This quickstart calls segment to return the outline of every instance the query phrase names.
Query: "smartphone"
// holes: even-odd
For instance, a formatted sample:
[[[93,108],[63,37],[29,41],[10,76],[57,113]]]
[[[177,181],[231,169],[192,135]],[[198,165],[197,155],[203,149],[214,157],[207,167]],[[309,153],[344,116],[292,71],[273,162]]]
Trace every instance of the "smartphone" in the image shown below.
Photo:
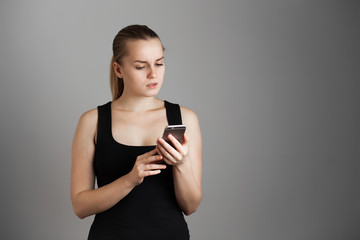
[[[167,142],[168,142],[172,147],[173,145],[169,138],[168,140],[168,136],[169,134],[173,135],[181,144],[183,141],[183,139],[186,128],[186,125],[170,125],[166,127],[165,127],[163,135],[163,139]]]

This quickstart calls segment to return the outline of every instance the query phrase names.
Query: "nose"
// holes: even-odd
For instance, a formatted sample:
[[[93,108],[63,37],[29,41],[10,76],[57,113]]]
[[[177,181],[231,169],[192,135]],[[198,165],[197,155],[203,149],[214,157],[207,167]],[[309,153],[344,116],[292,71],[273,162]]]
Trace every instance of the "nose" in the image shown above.
[[[154,67],[151,67],[150,69],[149,67],[148,78],[155,78],[156,76],[156,72]]]

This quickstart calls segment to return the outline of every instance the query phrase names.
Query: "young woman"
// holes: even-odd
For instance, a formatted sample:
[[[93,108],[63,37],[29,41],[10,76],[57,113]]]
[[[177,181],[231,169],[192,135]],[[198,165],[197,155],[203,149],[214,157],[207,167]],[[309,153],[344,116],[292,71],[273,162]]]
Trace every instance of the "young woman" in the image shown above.
[[[165,71],[163,46],[158,35],[146,26],[140,25],[131,25],[121,30],[116,36],[113,42],[113,55],[110,67],[110,82],[113,100],[84,113],[80,118],[74,137],[72,149],[71,197],[75,214],[81,219],[91,215],[96,214],[87,239],[180,239],[189,239],[189,232],[183,214],[188,215],[196,211],[201,200],[202,150],[202,142],[198,119],[195,113],[190,109],[155,98],[162,85]],[[169,134],[173,147],[163,140],[162,135],[166,125],[183,124],[187,127],[183,142],[178,141]],[[96,178],[98,188],[94,188]]]

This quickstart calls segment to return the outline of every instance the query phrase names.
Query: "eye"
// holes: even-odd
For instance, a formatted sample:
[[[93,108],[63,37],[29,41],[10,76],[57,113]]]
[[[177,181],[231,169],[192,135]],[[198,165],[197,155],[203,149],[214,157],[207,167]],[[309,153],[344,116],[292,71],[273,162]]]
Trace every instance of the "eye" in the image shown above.
[[[140,70],[144,68],[144,66],[137,66],[136,69]]]
[[[161,63],[157,63],[159,64],[156,64],[156,66],[163,66],[165,64]]]

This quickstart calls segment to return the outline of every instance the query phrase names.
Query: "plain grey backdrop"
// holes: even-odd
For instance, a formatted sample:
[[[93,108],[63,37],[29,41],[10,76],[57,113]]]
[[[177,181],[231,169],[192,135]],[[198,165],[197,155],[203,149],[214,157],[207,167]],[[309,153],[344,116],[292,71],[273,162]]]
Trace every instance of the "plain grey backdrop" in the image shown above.
[[[302,239],[351,240],[360,239],[360,211],[359,76],[359,1],[346,0],[336,1],[285,0],[201,1],[98,1],[94,0],[68,1],[34,0],[30,1],[0,0],[1,146],[1,239],[86,239],[92,219],[79,220],[72,211],[70,196],[71,148],[73,135],[80,115],[86,111],[111,100],[108,76],[112,40],[120,29],[130,24],[146,24],[157,32],[165,45],[166,71],[164,85],[159,97],[192,108],[199,116],[203,137],[203,200],[197,212],[187,218],[192,239],[203,240],[213,239],[276,240]]]

